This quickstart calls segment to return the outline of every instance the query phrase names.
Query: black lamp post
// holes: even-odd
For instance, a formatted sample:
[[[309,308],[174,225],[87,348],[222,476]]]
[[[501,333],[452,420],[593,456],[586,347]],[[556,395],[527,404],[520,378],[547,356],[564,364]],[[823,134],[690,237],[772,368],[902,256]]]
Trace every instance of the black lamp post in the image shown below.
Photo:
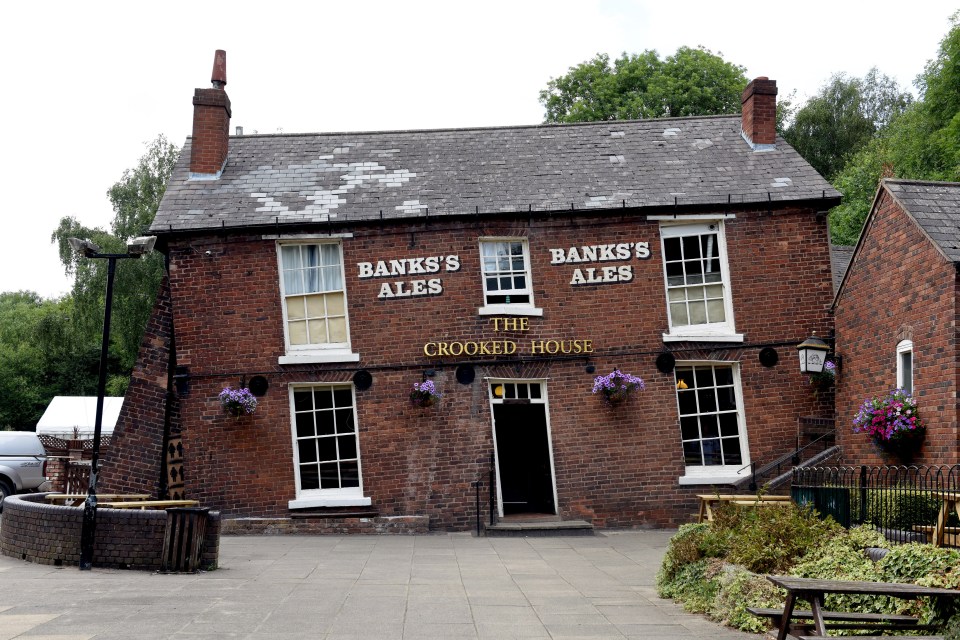
[[[823,372],[826,361],[826,357],[830,350],[830,346],[823,340],[814,334],[797,346],[800,363],[800,367],[801,373],[806,373],[811,374]]]
[[[81,543],[79,569],[84,570],[92,569],[96,522],[96,511],[97,503],[96,490],[99,468],[99,456],[106,378],[114,275],[117,259],[139,258],[152,250],[156,240],[155,236],[134,238],[127,246],[127,252],[118,254],[100,253],[100,248],[88,240],[69,238],[70,247],[76,252],[88,258],[102,258],[108,260],[108,268],[103,330],[100,359],[93,444],[90,475],[87,496],[85,500],[81,534]]]

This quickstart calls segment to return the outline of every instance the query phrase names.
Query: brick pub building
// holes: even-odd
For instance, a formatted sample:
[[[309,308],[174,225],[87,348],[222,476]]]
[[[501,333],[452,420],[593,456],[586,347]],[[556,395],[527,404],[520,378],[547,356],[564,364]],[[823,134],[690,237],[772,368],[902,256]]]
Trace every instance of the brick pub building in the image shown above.
[[[830,334],[832,290],[826,212],[840,197],[775,131],[776,82],[759,77],[744,89],[742,115],[472,129],[293,135],[229,135],[231,105],[226,93],[225,55],[218,51],[212,88],[195,91],[193,136],[188,139],[151,230],[168,260],[168,270],[103,472],[102,490],[183,493],[223,512],[224,518],[345,530],[405,526],[411,529],[466,530],[474,526],[478,480],[482,483],[480,515],[487,522],[491,468],[498,516],[537,514],[609,527],[677,525],[690,519],[694,494],[744,478],[751,462],[764,463],[795,448],[798,416],[832,417],[832,404],[815,397],[796,363],[795,346],[813,332]],[[647,389],[612,407],[592,392],[595,377],[617,369],[643,378]],[[254,415],[235,417],[224,413],[217,396],[224,387],[250,386],[260,398]],[[431,379],[443,397],[432,407],[413,406],[408,396],[414,384]]]

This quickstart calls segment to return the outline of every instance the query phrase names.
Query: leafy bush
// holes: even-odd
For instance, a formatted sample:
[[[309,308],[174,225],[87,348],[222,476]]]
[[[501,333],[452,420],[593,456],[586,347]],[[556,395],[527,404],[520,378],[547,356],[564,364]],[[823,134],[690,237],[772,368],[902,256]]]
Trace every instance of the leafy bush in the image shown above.
[[[915,524],[927,524],[936,520],[942,501],[933,497],[927,492],[920,493],[894,489],[872,489],[867,491],[867,507],[866,518],[877,527],[908,530]]]
[[[734,565],[726,565],[719,577],[719,590],[709,613],[711,618],[723,624],[748,632],[761,633],[769,627],[769,622],[764,618],[760,618],[747,612],[747,607],[778,607],[783,605],[783,597],[779,589],[763,576],[754,574]]]

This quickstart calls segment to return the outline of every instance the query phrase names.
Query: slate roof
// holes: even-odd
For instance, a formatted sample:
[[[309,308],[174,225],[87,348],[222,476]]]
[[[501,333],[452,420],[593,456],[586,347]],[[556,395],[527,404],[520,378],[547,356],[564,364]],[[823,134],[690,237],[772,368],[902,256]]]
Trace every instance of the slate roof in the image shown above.
[[[901,205],[917,222],[929,237],[952,262],[960,264],[960,183],[952,182],[930,182],[886,179],[882,182],[886,188]]]
[[[831,268],[834,293],[836,294],[839,290],[848,267],[854,254],[855,246],[837,245],[831,244],[830,249]]]
[[[189,180],[190,139],[185,145],[151,229],[153,233],[295,223],[432,217],[498,212],[583,210],[771,201],[780,202],[826,198],[825,207],[836,205],[840,194],[780,138],[774,151],[753,151],[740,135],[740,115],[495,128],[352,133],[231,136],[226,167],[218,180]]]

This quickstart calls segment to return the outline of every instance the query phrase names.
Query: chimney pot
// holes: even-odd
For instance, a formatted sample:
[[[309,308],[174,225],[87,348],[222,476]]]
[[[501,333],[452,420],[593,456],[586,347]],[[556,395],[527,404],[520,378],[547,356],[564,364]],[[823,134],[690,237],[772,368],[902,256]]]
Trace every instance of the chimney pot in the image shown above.
[[[216,50],[211,79],[213,88],[217,89],[221,89],[227,84],[226,75],[226,52],[223,50]]]
[[[760,76],[749,83],[742,93],[742,135],[754,150],[766,150],[773,149],[776,141],[776,104],[777,88],[775,80],[771,80],[765,76]]]
[[[236,126],[235,131],[236,129],[236,135],[238,136],[242,136],[244,131],[242,126]]]

